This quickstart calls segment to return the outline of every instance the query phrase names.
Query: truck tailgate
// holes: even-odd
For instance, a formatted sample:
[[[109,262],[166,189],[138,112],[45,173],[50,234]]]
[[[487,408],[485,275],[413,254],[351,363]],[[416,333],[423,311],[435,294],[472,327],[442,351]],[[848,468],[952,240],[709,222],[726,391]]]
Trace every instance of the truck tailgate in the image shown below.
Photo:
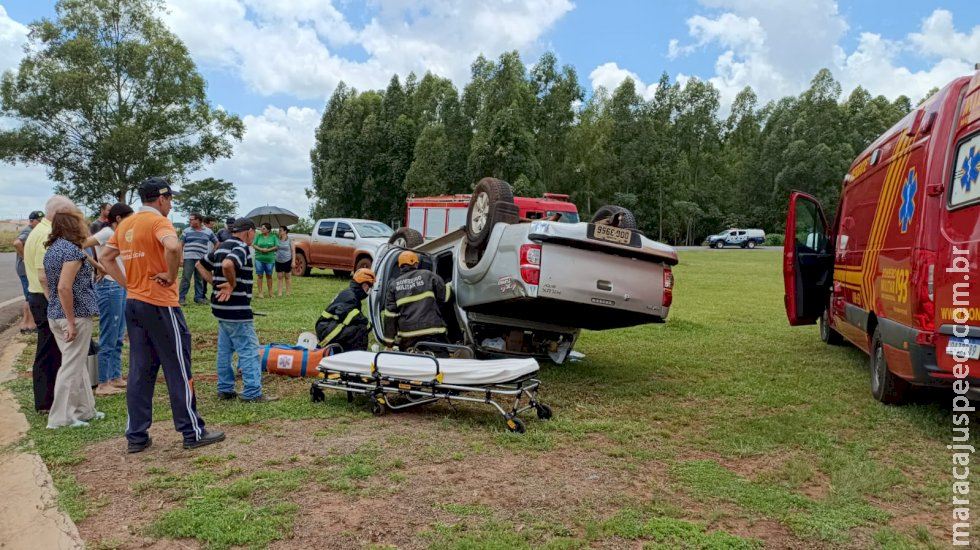
[[[581,309],[583,314],[602,317],[602,319],[575,319],[576,327],[581,320],[593,326],[583,328],[602,329],[628,325],[631,320],[634,325],[638,315],[652,317],[640,322],[654,322],[667,316],[667,308],[663,308],[663,267],[661,263],[550,243],[542,243],[541,264],[538,297],[559,300],[590,307]]]

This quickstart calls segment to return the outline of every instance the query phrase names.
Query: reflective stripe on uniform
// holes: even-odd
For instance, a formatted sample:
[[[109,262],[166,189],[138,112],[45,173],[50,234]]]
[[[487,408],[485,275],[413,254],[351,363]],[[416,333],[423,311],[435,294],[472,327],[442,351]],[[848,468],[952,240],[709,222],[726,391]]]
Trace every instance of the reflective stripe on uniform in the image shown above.
[[[322,312],[321,317],[325,319],[331,320],[335,320],[339,321],[341,319],[335,315],[325,310],[325,311]]]
[[[432,328],[422,329],[411,331],[398,331],[398,336],[405,338],[412,338],[417,336],[446,333],[448,328],[444,327],[434,327]]]
[[[360,314],[359,310],[355,309],[350,311],[344,320],[338,323],[336,327],[321,340],[320,347],[324,346],[335,338],[356,316]],[[333,315],[334,320],[338,318]]]
[[[450,300],[452,293],[452,283],[450,282],[451,283],[446,283],[445,287],[446,289],[445,301],[447,302]]]
[[[399,317],[400,313],[387,310],[383,310],[381,314],[385,317],[394,318]]]
[[[396,300],[396,307],[400,307],[406,304],[416,302],[424,299],[429,298],[435,299],[435,295],[433,291],[427,291],[417,295],[409,296]]]

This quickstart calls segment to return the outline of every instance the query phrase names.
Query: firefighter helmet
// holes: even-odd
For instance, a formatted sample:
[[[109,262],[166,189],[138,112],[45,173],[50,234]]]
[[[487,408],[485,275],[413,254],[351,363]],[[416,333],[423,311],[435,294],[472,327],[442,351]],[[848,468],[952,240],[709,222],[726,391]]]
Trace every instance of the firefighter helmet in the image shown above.
[[[398,262],[399,268],[406,265],[413,266],[418,266],[419,262],[418,254],[407,250],[400,253],[398,257]]]
[[[375,274],[371,269],[367,268],[361,268],[356,271],[353,276],[353,281],[359,284],[366,283],[373,286],[375,283]]]

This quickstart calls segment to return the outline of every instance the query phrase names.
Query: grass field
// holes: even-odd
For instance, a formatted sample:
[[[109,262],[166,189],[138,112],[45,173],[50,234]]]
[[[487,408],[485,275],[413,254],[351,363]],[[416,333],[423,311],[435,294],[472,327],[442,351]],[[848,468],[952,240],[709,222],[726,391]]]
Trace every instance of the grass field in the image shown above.
[[[374,418],[363,405],[329,393],[325,403],[309,403],[307,381],[265,376],[266,391],[285,397],[277,403],[257,406],[217,401],[214,387],[215,321],[203,305],[184,308],[192,331],[199,408],[209,425],[226,431],[229,441],[195,452],[180,450],[162,384],[156,391],[153,449],[138,455],[125,455],[125,403],[122,395],[98,399],[108,418],[85,429],[48,431],[30,406],[30,381],[25,374],[12,385],[32,425],[29,437],[53,473],[62,504],[93,548],[135,548],[155,539],[174,539],[189,547],[466,548],[939,548],[949,546],[952,513],[949,394],[933,391],[905,408],[880,405],[870,397],[866,355],[851,347],[825,347],[814,328],[790,328],[783,312],[779,253],[774,251],[681,251],[672,310],[668,323],[583,335],[576,348],[587,355],[583,362],[543,366],[541,399],[553,407],[556,417],[547,422],[528,417],[526,435],[510,434],[489,407],[437,405]],[[320,310],[346,282],[317,271],[314,277],[296,280],[292,298],[255,301],[260,342],[294,342],[299,331],[310,330]],[[31,345],[18,366],[28,370]]]

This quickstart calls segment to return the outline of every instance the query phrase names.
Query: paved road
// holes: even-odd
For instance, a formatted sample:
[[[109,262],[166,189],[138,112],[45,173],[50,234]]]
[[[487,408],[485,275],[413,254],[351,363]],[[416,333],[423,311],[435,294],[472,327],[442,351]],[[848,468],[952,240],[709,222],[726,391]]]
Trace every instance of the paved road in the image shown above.
[[[4,305],[0,309],[0,333],[19,319],[22,290],[20,281],[15,272],[15,253],[0,253],[0,304]]]

